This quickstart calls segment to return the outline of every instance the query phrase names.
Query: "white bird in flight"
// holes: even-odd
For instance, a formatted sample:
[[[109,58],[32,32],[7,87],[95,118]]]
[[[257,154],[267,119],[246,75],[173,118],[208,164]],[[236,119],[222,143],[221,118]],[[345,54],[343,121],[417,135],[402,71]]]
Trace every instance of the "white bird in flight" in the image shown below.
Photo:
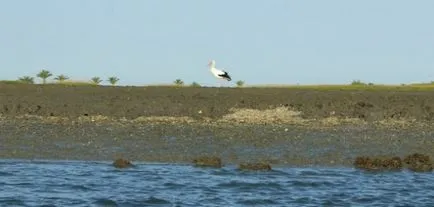
[[[208,65],[212,74],[217,78],[220,79],[224,79],[228,81],[231,81],[231,77],[230,76],[227,72],[222,69],[218,69],[215,67],[216,63],[215,65],[215,60],[211,60]]]

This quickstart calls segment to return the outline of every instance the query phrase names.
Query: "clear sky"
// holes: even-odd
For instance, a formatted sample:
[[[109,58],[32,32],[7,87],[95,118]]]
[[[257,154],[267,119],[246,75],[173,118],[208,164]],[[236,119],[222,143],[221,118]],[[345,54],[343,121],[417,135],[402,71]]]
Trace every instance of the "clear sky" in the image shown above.
[[[26,75],[33,76],[42,69],[47,69],[55,75],[64,74],[76,80],[87,80],[96,75],[104,79],[110,76],[118,76],[120,85],[137,85],[171,83],[178,77],[188,83],[195,81],[204,85],[214,85],[216,81],[207,68],[209,59],[216,59],[217,67],[226,69],[235,81],[243,80],[248,84],[327,84],[348,83],[357,78],[366,82],[393,84],[434,81],[434,0],[366,0],[360,1],[338,0],[184,0],[0,0],[0,79],[13,79]]]

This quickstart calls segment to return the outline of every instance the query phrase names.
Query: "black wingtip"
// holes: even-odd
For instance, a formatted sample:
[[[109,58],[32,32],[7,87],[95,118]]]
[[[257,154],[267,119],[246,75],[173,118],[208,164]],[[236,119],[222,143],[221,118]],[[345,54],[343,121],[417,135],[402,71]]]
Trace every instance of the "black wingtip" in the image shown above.
[[[222,75],[218,75],[221,77],[222,77],[228,81],[231,81],[231,78],[227,72],[226,72]]]

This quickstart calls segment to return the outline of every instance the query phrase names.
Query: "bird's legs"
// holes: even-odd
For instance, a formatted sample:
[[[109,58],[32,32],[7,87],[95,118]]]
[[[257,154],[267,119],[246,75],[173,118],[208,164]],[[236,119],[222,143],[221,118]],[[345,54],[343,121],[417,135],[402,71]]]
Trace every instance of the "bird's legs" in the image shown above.
[[[217,87],[221,87],[220,88],[222,87],[222,83],[221,79],[217,79]]]
[[[215,87],[224,87],[226,84],[227,80],[225,79],[220,79],[220,78],[216,80],[217,86]]]
[[[220,79],[220,87],[224,87],[225,83],[226,80],[222,79]]]

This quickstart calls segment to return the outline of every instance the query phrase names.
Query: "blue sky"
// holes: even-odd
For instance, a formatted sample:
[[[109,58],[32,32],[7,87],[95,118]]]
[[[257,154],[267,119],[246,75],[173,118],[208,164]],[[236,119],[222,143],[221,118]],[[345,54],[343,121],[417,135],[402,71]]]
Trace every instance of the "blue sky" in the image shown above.
[[[47,69],[56,75],[64,74],[76,80],[87,80],[96,75],[104,79],[110,76],[118,76],[120,85],[139,85],[169,83],[178,78],[188,83],[195,81],[205,85],[214,85],[216,81],[207,68],[209,59],[216,59],[217,67],[226,69],[235,81],[243,80],[248,84],[331,84],[348,83],[355,79],[376,83],[392,84],[434,81],[434,0],[369,0],[359,1],[337,0],[296,1],[288,0],[90,0],[0,0],[0,79],[14,79],[26,75],[33,76],[42,69]]]

